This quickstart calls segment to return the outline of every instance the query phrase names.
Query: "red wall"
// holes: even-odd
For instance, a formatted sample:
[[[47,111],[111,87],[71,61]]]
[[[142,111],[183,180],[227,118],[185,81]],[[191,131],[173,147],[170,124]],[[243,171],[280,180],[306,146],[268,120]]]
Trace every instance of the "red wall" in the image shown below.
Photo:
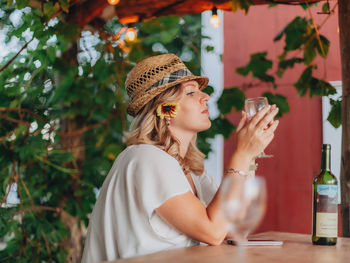
[[[280,231],[306,233],[311,233],[312,185],[312,178],[319,172],[320,156],[320,150],[322,142],[321,98],[298,97],[296,90],[293,86],[300,74],[303,68],[298,68],[287,71],[282,79],[276,80],[280,87],[275,91],[287,97],[291,111],[282,117],[273,142],[269,145],[265,152],[275,156],[270,159],[260,159],[257,174],[263,176],[267,179],[268,191],[268,207],[266,215],[261,225],[257,231]],[[238,86],[250,82],[250,78],[244,78],[234,72],[236,68],[245,65],[249,60],[251,54],[257,52],[268,51],[268,58],[276,61],[276,56],[282,53],[283,43],[273,43],[273,38],[297,15],[309,17],[309,14],[300,7],[290,6],[280,6],[272,8],[265,6],[253,6],[246,16],[241,12],[236,13],[224,12],[224,87]],[[318,58],[318,77],[331,81],[341,80],[339,45],[337,30],[337,14],[334,14],[319,32],[324,35],[331,41],[331,47],[326,62]],[[268,86],[262,85],[254,88],[250,88],[245,91],[247,97],[253,97],[261,95],[266,90],[274,91]],[[231,138],[225,142],[224,153],[224,167],[226,167],[235,141]],[[312,10],[318,25],[325,19],[327,15],[317,15],[316,12],[321,10],[321,6]],[[233,123],[237,124],[240,117],[239,113],[232,113],[228,117]]]

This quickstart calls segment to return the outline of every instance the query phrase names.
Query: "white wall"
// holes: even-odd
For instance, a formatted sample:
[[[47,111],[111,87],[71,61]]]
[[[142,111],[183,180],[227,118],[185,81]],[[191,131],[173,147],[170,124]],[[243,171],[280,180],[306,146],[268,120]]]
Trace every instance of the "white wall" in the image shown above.
[[[322,97],[322,109],[323,131],[323,144],[331,144],[331,169],[333,173],[338,179],[338,185],[340,186],[340,177],[341,155],[341,147],[342,127],[337,128],[337,129],[332,126],[327,120],[327,118],[331,108],[328,97]],[[334,81],[330,82],[337,90],[337,95],[330,97],[337,100],[342,94],[342,81]],[[340,203],[340,187],[339,188],[338,199]]]
[[[218,15],[220,19],[220,26],[217,28],[212,28],[209,23],[211,15],[211,11],[202,12],[202,34],[210,37],[212,39],[204,39],[202,43],[201,56],[202,75],[209,77],[209,85],[214,87],[215,91],[208,102],[210,117],[214,118],[218,116],[218,112],[215,103],[221,94],[224,85],[223,74],[223,64],[220,60],[220,55],[223,54],[223,12],[218,9]],[[214,179],[217,185],[219,185],[221,181],[223,168],[223,140],[222,136],[217,136],[210,142],[213,150],[209,155],[208,158],[205,162],[205,169]],[[214,46],[214,52],[208,53],[205,49],[206,45]]]

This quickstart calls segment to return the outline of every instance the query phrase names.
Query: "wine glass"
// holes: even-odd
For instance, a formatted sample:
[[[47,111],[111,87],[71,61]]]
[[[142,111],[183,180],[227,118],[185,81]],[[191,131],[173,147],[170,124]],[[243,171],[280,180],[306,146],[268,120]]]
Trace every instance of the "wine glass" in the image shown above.
[[[266,184],[264,178],[255,176],[246,178],[238,176],[225,176],[220,193],[221,203],[221,209],[227,222],[228,232],[234,236],[235,241],[239,244],[247,240],[247,236],[256,228],[264,216],[266,208]]]
[[[245,111],[250,119],[259,111],[268,105],[268,101],[266,97],[256,97],[254,98],[249,98],[245,100]],[[260,153],[256,158],[270,158],[274,156],[272,155],[268,155],[264,153],[264,151]]]

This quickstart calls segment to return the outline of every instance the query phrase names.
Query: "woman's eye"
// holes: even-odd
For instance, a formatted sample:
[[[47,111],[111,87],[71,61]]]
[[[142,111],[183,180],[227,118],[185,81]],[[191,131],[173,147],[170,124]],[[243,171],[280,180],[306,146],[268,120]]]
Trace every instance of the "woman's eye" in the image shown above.
[[[192,96],[193,96],[194,92],[189,92],[185,95]]]

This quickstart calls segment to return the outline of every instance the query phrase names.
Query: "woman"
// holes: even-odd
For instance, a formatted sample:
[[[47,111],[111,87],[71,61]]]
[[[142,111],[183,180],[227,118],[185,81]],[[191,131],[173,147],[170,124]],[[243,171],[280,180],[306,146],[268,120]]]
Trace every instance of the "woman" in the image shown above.
[[[208,129],[211,125],[209,118],[207,103],[210,97],[201,91],[208,84],[208,78],[193,75],[178,57],[172,54],[165,54],[144,59],[135,66],[129,74],[126,81],[126,87],[130,102],[126,111],[134,117],[134,127],[127,139],[127,148],[119,155],[104,182],[90,220],[82,262],[97,262],[129,257],[169,249],[194,245],[202,242],[212,245],[218,245],[223,241],[227,233],[224,221],[220,213],[217,188],[210,177],[204,172],[203,155],[196,146],[196,136],[198,132]],[[254,157],[264,150],[273,138],[278,122],[273,120],[278,111],[276,106],[262,109],[250,122],[244,114],[237,128],[236,135],[237,141],[234,152],[229,163],[230,172],[226,176],[245,176]]]

